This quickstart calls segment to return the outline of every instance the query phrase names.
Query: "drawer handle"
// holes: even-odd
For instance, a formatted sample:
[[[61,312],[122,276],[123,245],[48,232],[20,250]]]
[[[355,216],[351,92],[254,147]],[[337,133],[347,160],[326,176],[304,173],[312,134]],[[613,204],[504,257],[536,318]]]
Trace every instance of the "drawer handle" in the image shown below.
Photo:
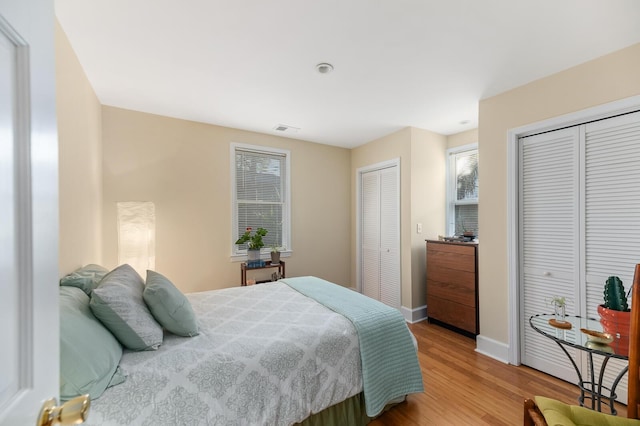
[[[551,272],[547,272],[549,271],[545,272],[544,271],[543,276],[548,277],[550,277],[552,275]]]

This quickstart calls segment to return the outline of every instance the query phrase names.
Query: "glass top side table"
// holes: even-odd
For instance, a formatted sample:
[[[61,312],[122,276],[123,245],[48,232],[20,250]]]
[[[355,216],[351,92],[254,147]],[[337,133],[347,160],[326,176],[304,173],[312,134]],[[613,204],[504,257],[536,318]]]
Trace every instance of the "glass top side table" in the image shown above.
[[[531,327],[540,334],[555,341],[571,361],[578,377],[578,383],[581,393],[578,401],[582,407],[586,398],[591,400],[591,409],[601,411],[603,400],[608,402],[611,414],[616,414],[614,403],[616,398],[615,389],[628,370],[628,366],[622,369],[613,382],[610,389],[603,385],[604,373],[609,359],[614,358],[628,361],[628,349],[620,350],[614,342],[610,344],[599,343],[580,330],[587,330],[602,332],[602,327],[599,320],[576,316],[566,316],[565,321],[571,325],[566,328],[559,328],[552,325],[548,322],[556,317],[552,314],[541,314],[530,317],[529,322]],[[589,368],[589,375],[588,380],[584,380],[581,372],[576,363],[567,350],[566,346],[576,348],[587,353]],[[604,357],[599,374],[596,381],[594,373],[593,354],[597,354]],[[603,394],[607,390],[609,395]]]

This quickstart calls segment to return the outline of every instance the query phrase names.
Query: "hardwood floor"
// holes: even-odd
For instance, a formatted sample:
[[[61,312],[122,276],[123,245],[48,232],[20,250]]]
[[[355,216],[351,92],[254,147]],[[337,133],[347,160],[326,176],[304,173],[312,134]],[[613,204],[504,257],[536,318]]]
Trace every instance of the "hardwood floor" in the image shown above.
[[[406,401],[393,408],[370,424],[375,426],[390,425],[428,425],[432,426],[493,425],[523,425],[523,399],[537,395],[547,396],[571,404],[577,404],[578,387],[525,366],[511,366],[475,352],[475,341],[442,327],[424,322],[408,325],[418,340],[419,356],[425,388],[425,393],[409,395]],[[626,406],[617,403],[618,416],[626,416]]]

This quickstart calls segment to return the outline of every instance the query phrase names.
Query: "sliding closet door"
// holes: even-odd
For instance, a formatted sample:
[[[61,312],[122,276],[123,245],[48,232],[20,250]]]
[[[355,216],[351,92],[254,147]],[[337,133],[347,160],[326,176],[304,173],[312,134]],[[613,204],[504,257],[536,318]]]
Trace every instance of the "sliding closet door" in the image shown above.
[[[360,174],[361,196],[360,238],[361,268],[360,275],[362,282],[362,292],[366,295],[398,309],[401,305],[400,241],[399,200],[399,166],[395,165],[390,167],[385,167]]]
[[[598,318],[596,309],[603,301],[603,284],[610,275],[620,276],[627,291],[632,283],[635,265],[640,262],[640,112],[626,115],[584,125],[585,155],[584,204],[585,216],[586,300],[587,316]],[[611,360],[607,368],[605,378],[608,385],[612,383],[616,374],[626,363],[621,361]],[[617,390],[620,400],[626,401],[626,377]]]
[[[547,301],[554,296],[564,296],[567,300],[567,315],[575,314],[575,306],[578,299],[579,259],[578,245],[579,239],[578,186],[579,136],[577,127],[523,138],[520,142],[520,264],[521,302],[521,343],[522,363],[574,383],[578,381],[569,361],[556,343],[534,331],[529,324],[529,319],[532,315],[551,312],[552,308]],[[576,333],[575,329],[566,333]]]

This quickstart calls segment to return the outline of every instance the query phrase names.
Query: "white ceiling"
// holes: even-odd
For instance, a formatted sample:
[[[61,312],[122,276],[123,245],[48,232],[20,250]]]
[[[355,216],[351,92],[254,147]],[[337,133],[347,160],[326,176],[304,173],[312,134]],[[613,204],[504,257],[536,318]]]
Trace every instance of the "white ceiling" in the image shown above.
[[[410,125],[448,135],[478,126],[478,101],[630,45],[640,42],[640,0],[266,0],[55,0],[56,13],[98,97],[106,105],[339,146],[355,147]],[[332,74],[318,74],[315,65],[327,61],[336,67]],[[300,128],[297,133],[281,133],[272,129],[280,123]]]

